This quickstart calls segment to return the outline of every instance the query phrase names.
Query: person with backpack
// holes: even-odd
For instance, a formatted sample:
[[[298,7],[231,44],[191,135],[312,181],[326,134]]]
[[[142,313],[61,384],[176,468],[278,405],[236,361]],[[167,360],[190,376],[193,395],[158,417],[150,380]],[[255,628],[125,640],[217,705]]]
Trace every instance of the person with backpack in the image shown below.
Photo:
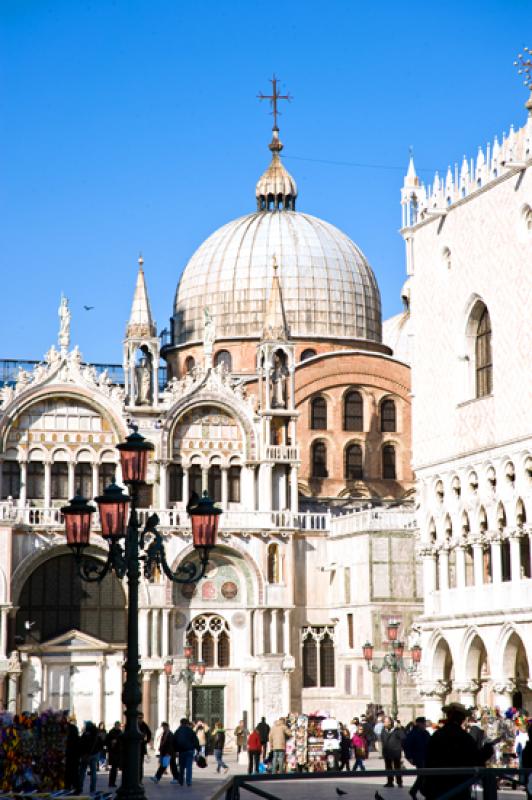
[[[192,780],[192,770],[194,757],[200,750],[198,738],[187,718],[180,719],[180,726],[176,730],[174,735],[173,744],[179,760],[179,773],[177,777],[178,782],[182,787],[184,780],[187,786],[191,786]]]

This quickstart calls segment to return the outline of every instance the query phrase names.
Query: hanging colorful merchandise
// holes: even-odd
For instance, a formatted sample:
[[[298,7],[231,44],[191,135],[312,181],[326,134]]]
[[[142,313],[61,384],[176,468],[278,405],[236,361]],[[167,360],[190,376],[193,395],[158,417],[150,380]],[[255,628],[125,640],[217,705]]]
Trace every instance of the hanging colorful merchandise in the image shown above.
[[[17,790],[30,791],[36,789],[54,791],[64,787],[65,756],[67,728],[67,716],[62,712],[56,712],[49,710],[39,714],[21,714],[13,716],[7,713],[0,714],[0,791],[12,791]]]

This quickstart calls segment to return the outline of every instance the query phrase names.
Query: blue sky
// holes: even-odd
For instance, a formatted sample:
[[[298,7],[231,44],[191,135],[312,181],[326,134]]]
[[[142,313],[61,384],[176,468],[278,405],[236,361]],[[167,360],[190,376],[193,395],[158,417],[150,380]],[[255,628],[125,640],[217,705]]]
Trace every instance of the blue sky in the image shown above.
[[[403,243],[400,237],[400,188],[411,144],[420,176],[426,179],[507,129],[524,124],[526,93],[512,67],[516,52],[532,42],[532,4],[526,0],[470,2],[380,2],[293,0],[289,3],[153,0],[2,0],[0,7],[0,237],[2,284],[0,357],[40,358],[57,336],[57,310],[61,290],[71,299],[73,337],[88,360],[120,362],[122,338],[134,287],[138,253],[142,249],[152,306],[160,329],[167,325],[179,276],[190,255],[208,235],[230,219],[255,210],[254,184],[269,161],[270,116],[255,95],[267,89],[274,70],[294,98],[280,119],[285,161],[299,185],[298,209],[332,221],[358,243],[374,268],[382,292],[384,317],[400,311],[399,291],[404,279]]]

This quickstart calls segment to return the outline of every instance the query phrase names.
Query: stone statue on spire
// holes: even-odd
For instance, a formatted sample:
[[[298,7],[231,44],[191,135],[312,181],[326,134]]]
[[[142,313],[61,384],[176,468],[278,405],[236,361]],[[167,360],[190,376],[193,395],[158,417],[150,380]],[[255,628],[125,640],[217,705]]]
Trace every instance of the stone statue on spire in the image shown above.
[[[62,293],[60,304],[58,311],[58,315],[60,320],[60,325],[58,338],[58,342],[60,347],[61,355],[65,355],[67,354],[70,342],[70,331],[71,313],[68,304],[68,300]]]

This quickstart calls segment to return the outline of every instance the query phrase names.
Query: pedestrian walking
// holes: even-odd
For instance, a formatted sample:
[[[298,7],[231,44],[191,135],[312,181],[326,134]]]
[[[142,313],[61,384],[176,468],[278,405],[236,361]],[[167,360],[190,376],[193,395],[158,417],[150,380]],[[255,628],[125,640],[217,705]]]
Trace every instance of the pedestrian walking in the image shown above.
[[[200,745],[200,752],[205,758],[207,754],[207,740],[209,729],[207,725],[202,720],[198,720],[194,728]]]
[[[351,741],[355,756],[355,761],[353,771],[356,772],[358,768],[361,771],[365,771],[365,761],[368,756],[368,745],[365,736],[363,724],[359,724],[355,733],[354,733]]]
[[[192,771],[194,756],[198,753],[200,748],[198,738],[187,718],[180,719],[180,726],[176,729],[173,742],[175,750],[178,756],[179,764],[179,771],[177,779],[181,787],[185,781],[187,786],[191,786],[192,780]]]
[[[344,727],[341,732],[340,745],[339,770],[342,771],[345,766],[346,771],[350,771],[351,745],[351,739],[348,729]]]
[[[460,703],[454,702],[443,708],[446,718],[444,724],[434,732],[429,741],[427,750],[426,767],[431,768],[445,769],[447,773],[435,776],[426,776],[424,783],[424,793],[427,800],[434,800],[465,782],[467,776],[461,775],[453,775],[452,768],[483,766],[493,754],[494,750],[492,744],[486,743],[479,749],[471,735],[464,730],[462,726],[467,716],[467,711],[464,705]],[[453,795],[455,800],[471,800],[471,791],[469,787]]]
[[[382,756],[385,760],[385,770],[400,770],[401,766],[402,744],[405,737],[404,731],[397,720],[395,722],[389,717],[384,717],[384,726],[381,733]],[[395,775],[397,786],[402,786],[402,775]],[[393,776],[389,776],[385,785],[387,787],[393,786]]]
[[[102,746],[101,739],[97,728],[91,721],[87,721],[79,742],[80,762],[80,769],[79,790],[82,794],[85,777],[88,770],[90,777],[90,785],[89,789],[90,793],[94,793],[96,789],[97,771],[97,766]]]
[[[151,730],[145,721],[143,713],[141,711],[138,716],[138,726],[143,738],[142,749],[140,764],[140,781],[142,782],[144,771],[144,760],[147,755],[147,748],[152,739],[152,734]]]
[[[249,735],[247,741],[248,763],[248,774],[257,773],[259,772],[260,757],[262,749],[262,745],[259,730],[258,732],[258,725]]]
[[[418,769],[426,767],[426,762],[428,745],[431,737],[426,728],[426,718],[422,716],[416,718],[414,725],[405,737],[403,744],[403,748],[406,759]],[[416,800],[418,791],[423,795],[424,780],[423,776],[417,775],[414,783],[409,790],[411,797]]]
[[[262,716],[257,728],[260,737],[262,748],[262,757],[263,761],[266,759],[268,743],[270,731],[270,727],[266,721],[265,717]]]
[[[79,750],[80,738],[75,717],[71,716],[68,720],[65,756],[65,789],[80,793],[79,785],[80,777],[80,748]]]
[[[224,775],[230,769],[223,759],[223,752],[225,744],[225,730],[220,720],[216,720],[213,732],[213,751],[216,762],[216,772],[219,773],[224,769]]]
[[[284,718],[279,718],[271,728],[269,736],[269,745],[273,755],[272,760],[272,774],[284,772],[284,768],[286,748],[286,741],[291,735],[290,729],[286,726]]]
[[[109,774],[109,787],[116,787],[117,771],[122,768],[122,729],[120,721],[116,721],[113,728],[109,731],[106,737],[105,744],[108,756],[108,761],[110,769]]]
[[[169,766],[173,777],[171,782],[177,784],[179,781],[179,773],[176,762],[176,755],[174,743],[174,737],[167,722],[162,722],[161,726],[163,730],[159,743],[159,766],[155,774],[151,779],[154,783],[158,783],[161,779]]]
[[[240,753],[244,748],[246,742],[247,734],[246,728],[243,720],[240,720],[234,731],[234,735],[237,746],[237,758],[240,754]]]

